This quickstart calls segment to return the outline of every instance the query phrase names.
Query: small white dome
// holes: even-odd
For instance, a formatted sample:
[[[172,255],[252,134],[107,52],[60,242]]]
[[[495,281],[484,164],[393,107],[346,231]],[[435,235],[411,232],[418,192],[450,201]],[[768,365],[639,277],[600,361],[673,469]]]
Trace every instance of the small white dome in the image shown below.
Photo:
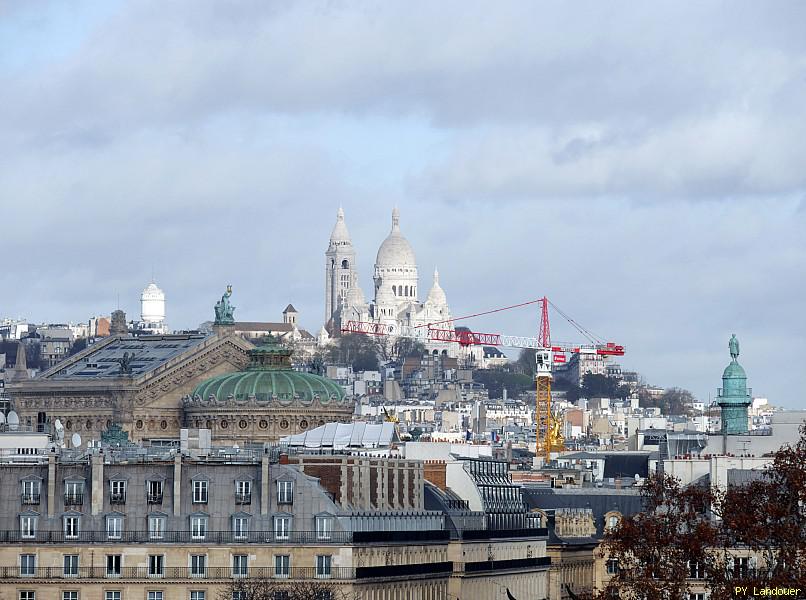
[[[428,295],[427,302],[434,305],[443,306],[447,305],[447,300],[446,295],[439,283],[439,277],[438,270],[435,268],[433,283],[432,287]]]
[[[340,207],[337,214],[337,220],[332,231],[330,238],[331,245],[340,243],[343,244],[352,242],[345,222],[343,209]]]
[[[412,247],[406,238],[401,234],[399,224],[399,211],[395,208],[392,214],[392,229],[389,235],[383,242],[378,251],[376,259],[376,267],[381,268],[394,268],[404,266],[416,267],[416,258]]]
[[[363,292],[359,286],[354,284],[353,286],[348,289],[346,296],[346,301],[347,305],[353,307],[363,305],[365,302],[365,298]]]
[[[150,282],[144,289],[141,295],[141,299],[147,299],[151,300],[156,299],[164,299],[165,297],[164,293],[154,282]]]

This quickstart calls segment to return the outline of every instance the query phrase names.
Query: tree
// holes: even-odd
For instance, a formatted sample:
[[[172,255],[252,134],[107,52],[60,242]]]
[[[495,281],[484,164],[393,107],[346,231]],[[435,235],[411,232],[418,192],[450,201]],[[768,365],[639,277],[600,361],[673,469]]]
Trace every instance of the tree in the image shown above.
[[[770,467],[761,472],[759,480],[720,491],[701,485],[681,486],[678,480],[662,475],[648,478],[642,491],[644,506],[639,514],[624,517],[616,527],[606,533],[601,549],[610,560],[617,561],[619,569],[605,589],[594,595],[600,598],[633,597],[649,600],[683,598],[689,590],[687,580],[693,569],[708,586],[711,600],[735,599],[735,587],[761,588],[770,587],[806,588],[806,429],[804,425],[799,441],[793,446],[784,446],[776,452]],[[751,550],[756,566],[733,559],[738,556],[737,549]]]
[[[514,398],[524,391],[533,390],[535,385],[532,377],[518,373],[514,373],[501,369],[479,369],[474,371],[473,376],[474,381],[484,384],[488,391],[490,398],[499,398],[503,397],[503,388],[507,389],[509,395]]]
[[[369,336],[361,334],[347,334],[338,338],[338,343],[330,348],[330,361],[337,363],[351,365],[354,372],[365,371],[375,371],[379,370],[378,350],[376,345]]]
[[[71,346],[69,353],[69,356],[75,355],[83,350],[87,348],[87,339],[82,337],[81,338],[77,338]]]
[[[244,577],[232,578],[218,594],[218,600],[345,600],[349,597],[335,585],[326,581],[318,580],[303,580],[281,581],[268,577]]]
[[[527,348],[521,348],[518,359],[513,364],[513,370],[518,373],[534,378],[536,373],[535,349]]]

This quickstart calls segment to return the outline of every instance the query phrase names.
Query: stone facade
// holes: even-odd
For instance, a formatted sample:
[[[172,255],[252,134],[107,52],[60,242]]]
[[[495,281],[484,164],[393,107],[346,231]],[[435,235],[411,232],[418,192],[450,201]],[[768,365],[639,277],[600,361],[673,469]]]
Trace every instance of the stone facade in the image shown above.
[[[264,454],[243,454],[225,461],[152,454],[138,461],[125,452],[108,450],[103,454],[50,454],[28,464],[0,464],[0,600],[172,600],[217,600],[239,578],[261,577],[279,585],[312,582],[330,592],[361,600],[440,599],[484,600],[502,596],[505,587],[517,598],[546,598],[548,592],[546,540],[538,531],[449,531],[443,512],[423,510],[422,492],[410,495],[412,505],[406,510],[375,511],[368,495],[336,498],[305,470],[320,465],[319,457],[297,457],[296,464]],[[422,473],[419,461],[377,460],[367,467],[378,476],[402,468]],[[361,519],[374,521],[363,531],[354,527]]]

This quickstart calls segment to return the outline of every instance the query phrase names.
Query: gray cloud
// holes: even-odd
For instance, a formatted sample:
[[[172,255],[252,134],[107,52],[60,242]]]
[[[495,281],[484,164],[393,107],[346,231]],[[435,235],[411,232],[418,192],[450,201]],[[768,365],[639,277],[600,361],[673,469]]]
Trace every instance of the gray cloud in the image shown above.
[[[640,369],[656,384],[688,386],[704,399],[718,384],[730,332],[743,338],[743,357],[756,392],[791,406],[803,406],[798,371],[786,358],[805,353],[806,324],[802,315],[806,245],[804,241],[806,46],[802,33],[806,7],[803,3],[651,3],[508,4],[493,10],[484,2],[430,3],[264,2],[126,2],[118,10],[86,4],[75,14],[57,16],[51,3],[0,12],[1,31],[14,32],[15,63],[0,63],[0,217],[4,258],[0,312],[45,320],[81,320],[121,305],[133,316],[152,266],[168,295],[169,320],[175,327],[191,327],[210,317],[212,301],[227,282],[235,286],[239,318],[274,319],[289,300],[301,309],[303,325],[318,330],[322,311],[322,257],[337,206],[344,204],[368,292],[374,252],[388,231],[390,208],[397,203],[420,263],[422,289],[435,265],[456,315],[548,295],[588,327],[629,346],[625,366]],[[476,329],[527,335],[537,329],[536,313],[528,310],[470,322]],[[573,335],[556,321],[556,337]]]

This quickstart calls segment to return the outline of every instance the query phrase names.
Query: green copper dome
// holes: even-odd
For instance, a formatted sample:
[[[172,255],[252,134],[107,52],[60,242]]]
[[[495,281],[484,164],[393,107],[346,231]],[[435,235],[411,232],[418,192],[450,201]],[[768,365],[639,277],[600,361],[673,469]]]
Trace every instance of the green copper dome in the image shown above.
[[[341,403],[345,396],[343,388],[330,379],[313,374],[295,371],[291,368],[290,359],[291,351],[277,344],[267,344],[249,351],[251,362],[245,371],[221,375],[208,379],[197,386],[190,395],[191,399],[203,401],[213,400],[217,402],[255,400],[260,403],[277,402],[281,404],[290,404],[296,401],[303,404],[310,404],[317,400],[320,404]]]
[[[725,369],[722,376],[723,380],[728,379],[746,379],[747,377],[745,371],[741,365],[737,362],[731,362]]]

